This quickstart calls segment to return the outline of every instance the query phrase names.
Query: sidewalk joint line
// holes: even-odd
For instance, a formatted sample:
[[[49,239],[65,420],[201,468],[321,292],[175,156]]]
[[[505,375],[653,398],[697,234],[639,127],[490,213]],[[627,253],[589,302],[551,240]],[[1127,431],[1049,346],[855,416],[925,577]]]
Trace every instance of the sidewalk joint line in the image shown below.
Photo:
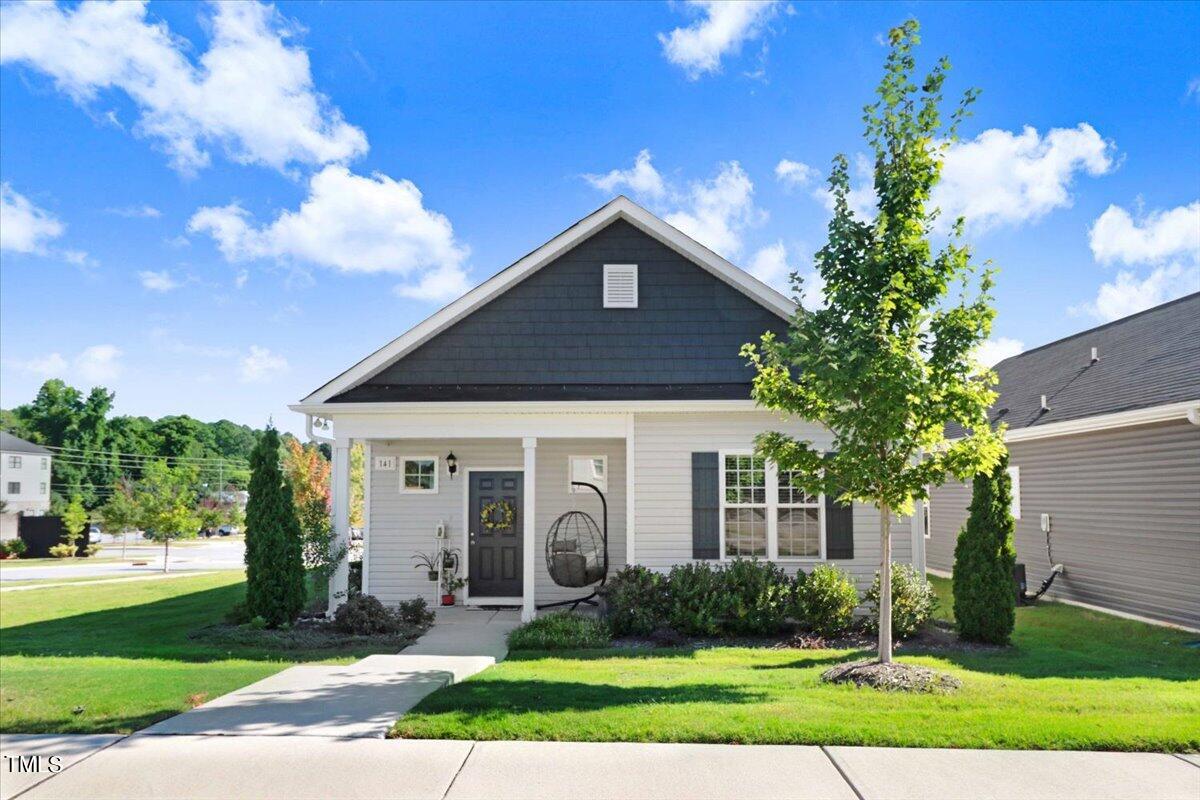
[[[455,782],[465,767],[473,752],[477,743],[476,741],[472,741],[468,752],[446,788],[442,795],[443,800],[448,796]]]
[[[99,748],[74,762],[58,772],[50,774],[33,784],[27,787],[11,797],[10,800],[15,800],[41,785],[75,767],[101,752],[127,739],[132,734],[126,734]]]
[[[850,789],[859,800],[865,800],[863,795],[851,779],[847,773],[826,747],[822,745],[818,747],[826,756]]]
[[[1200,770],[1200,765],[1185,757],[1184,754],[1178,753],[1171,754],[1180,760]]]

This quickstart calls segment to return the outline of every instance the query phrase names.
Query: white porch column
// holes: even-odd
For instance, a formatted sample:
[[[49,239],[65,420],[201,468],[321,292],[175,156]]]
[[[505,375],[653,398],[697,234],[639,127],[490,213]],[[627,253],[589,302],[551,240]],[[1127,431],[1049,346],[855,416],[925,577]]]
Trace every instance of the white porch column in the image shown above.
[[[535,553],[536,531],[536,437],[524,437],[523,441],[524,457],[523,470],[523,523],[522,544],[523,566],[523,588],[522,621],[532,621],[536,616],[535,593]]]
[[[331,512],[334,535],[334,550],[348,550],[350,541],[349,532],[350,508],[350,439],[337,439],[332,448],[331,483]],[[329,580],[328,601],[328,613],[332,614],[347,599],[349,578],[348,555],[338,563]]]
[[[626,512],[625,516],[626,532],[626,565],[636,564],[635,525],[636,506],[635,487],[635,418],[633,414],[628,414],[626,421],[626,457],[625,461],[626,477]]]

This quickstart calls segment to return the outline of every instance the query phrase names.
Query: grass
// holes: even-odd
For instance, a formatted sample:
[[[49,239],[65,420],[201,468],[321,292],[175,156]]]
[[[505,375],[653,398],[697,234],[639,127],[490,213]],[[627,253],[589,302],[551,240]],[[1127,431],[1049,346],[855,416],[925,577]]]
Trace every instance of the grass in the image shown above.
[[[88,733],[133,731],[301,662],[348,663],[380,649],[367,645],[346,650],[278,651],[261,647],[205,643],[188,638],[190,631],[221,621],[227,610],[244,596],[244,579],[239,571],[167,580],[74,586],[23,592],[4,592],[0,601],[0,733]]]
[[[831,744],[942,747],[1200,751],[1200,651],[1185,646],[1195,635],[1134,622],[1062,604],[1046,603],[1019,610],[1013,648],[919,653],[900,650],[900,659],[940,669],[962,679],[963,689],[951,695],[899,694],[820,683],[819,676],[829,665],[864,655],[861,651],[722,648],[695,650],[593,650],[516,653],[494,668],[431,695],[395,725],[392,735],[415,738]],[[934,579],[943,602],[942,615],[949,613],[949,581]]]

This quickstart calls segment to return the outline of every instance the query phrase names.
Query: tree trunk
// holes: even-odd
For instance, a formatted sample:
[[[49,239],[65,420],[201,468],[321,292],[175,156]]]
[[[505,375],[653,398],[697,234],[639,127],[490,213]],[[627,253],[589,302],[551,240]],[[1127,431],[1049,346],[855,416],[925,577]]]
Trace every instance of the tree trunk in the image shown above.
[[[169,546],[170,538],[166,537],[164,540],[164,566],[163,571],[164,573],[169,572]]]
[[[879,638],[878,643],[879,659],[881,663],[892,663],[891,577],[890,531],[891,523],[891,509],[885,504],[880,507],[881,557],[879,611]]]

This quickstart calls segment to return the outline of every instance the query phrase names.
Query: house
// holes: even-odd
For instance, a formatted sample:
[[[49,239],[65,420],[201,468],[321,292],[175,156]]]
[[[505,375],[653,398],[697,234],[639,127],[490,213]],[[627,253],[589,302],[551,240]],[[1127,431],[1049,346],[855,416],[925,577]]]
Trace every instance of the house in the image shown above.
[[[17,538],[20,515],[40,516],[48,512],[50,505],[51,469],[53,455],[51,451],[39,445],[29,442],[4,431],[0,431],[0,499],[4,504],[0,517],[0,540]]]
[[[1048,576],[1052,563],[1062,563],[1066,571],[1053,582],[1049,597],[1129,615],[1200,629],[1200,296],[1199,292],[1006,359],[997,365],[999,396],[993,407],[992,420],[1007,423],[1018,561],[1025,564],[1033,588]],[[927,558],[930,571],[951,571],[957,534],[965,522],[971,487],[951,482],[933,491],[928,512]]]
[[[866,505],[845,506],[793,490],[774,465],[752,457],[754,435],[781,429],[821,444],[832,439],[820,426],[756,408],[749,395],[753,373],[738,350],[768,330],[782,334],[795,308],[790,300],[623,196],[618,197],[320,387],[291,409],[307,415],[309,433],[332,428],[334,523],[341,540],[348,537],[349,447],[360,440],[366,448],[363,590],[390,604],[416,595],[434,599],[437,590],[412,559],[446,544],[464,553],[465,604],[521,606],[525,619],[541,604],[580,597],[581,589],[557,586],[547,569],[546,533],[567,510],[583,510],[599,523],[603,512],[596,494],[570,483],[581,478],[601,488],[607,502],[610,575],[628,563],[662,569],[695,560],[718,561],[742,556],[774,559],[791,571],[830,561],[849,571],[865,591],[879,565],[878,511]],[[921,528],[915,522],[894,532],[894,559],[923,565]],[[345,567],[332,580],[331,598],[345,590]]]

